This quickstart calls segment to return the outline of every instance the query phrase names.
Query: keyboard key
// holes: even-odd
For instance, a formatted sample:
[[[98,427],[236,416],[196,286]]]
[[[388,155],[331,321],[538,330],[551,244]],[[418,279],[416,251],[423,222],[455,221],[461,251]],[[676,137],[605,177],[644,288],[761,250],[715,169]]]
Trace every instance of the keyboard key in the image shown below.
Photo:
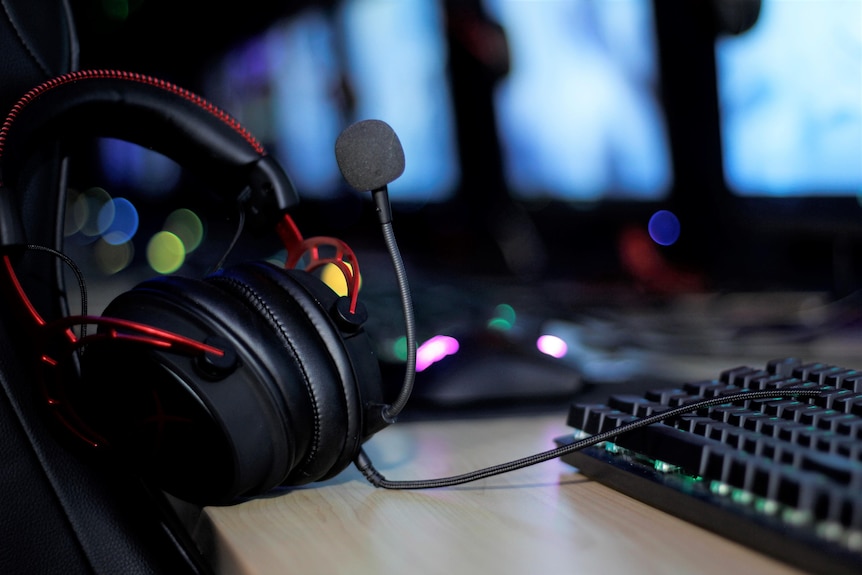
[[[836,481],[841,484],[856,488],[862,487],[862,463],[855,461],[849,460],[836,454],[831,454],[812,451],[806,451],[801,459],[801,468],[806,470],[815,471]]]
[[[854,370],[848,370],[847,372],[837,375],[834,377],[827,377],[824,383],[857,393],[862,392],[862,372]]]
[[[835,382],[841,380],[845,377],[851,376],[855,371],[835,366],[825,366],[818,369],[811,370],[807,375],[806,380],[825,385],[836,386]]]
[[[854,395],[854,393],[848,390],[839,388],[832,388],[824,390],[823,391],[820,396],[814,399],[814,403],[815,405],[829,409],[840,409],[835,407],[835,402]]]
[[[858,418],[847,418],[841,421],[837,422],[836,430],[839,435],[848,437],[849,438],[862,440],[862,417]]]
[[[836,397],[832,405],[832,408],[845,413],[862,416],[862,393],[848,393],[848,394],[840,397]]]
[[[786,407],[794,405],[798,403],[797,400],[788,399],[784,400],[770,400],[759,403],[760,410],[765,414],[771,416],[781,417],[784,409]]]
[[[675,398],[688,398],[689,394],[680,388],[669,388],[665,389],[659,389],[646,392],[644,397],[648,400],[668,406],[671,405],[671,400]]]
[[[786,376],[790,376],[794,368],[803,362],[797,358],[781,358],[783,359],[770,360],[767,364],[767,371],[772,374]]]
[[[749,382],[750,388],[754,390],[759,390],[776,389],[786,381],[788,377],[784,375],[767,374],[765,376],[754,378]]]
[[[807,410],[799,413],[799,422],[809,425],[819,426],[821,420],[825,417],[838,414],[835,410],[827,409],[814,405],[815,409]]]
[[[640,396],[632,395],[612,395],[608,400],[608,405],[619,410],[637,417],[645,417],[651,415],[657,409],[664,409],[661,403]]]
[[[685,383],[682,389],[690,395],[704,398],[713,397],[716,395],[711,391],[717,388],[724,389],[727,385],[717,380],[705,380],[697,382]]]
[[[792,375],[800,380],[820,383],[820,374],[826,371],[837,369],[840,369],[834,366],[822,363],[817,362],[813,363],[806,363],[798,365],[792,369]]]
[[[637,420],[638,418],[626,413],[620,412],[608,412],[602,417],[598,428],[593,433],[602,433],[614,430],[626,424]]]
[[[742,426],[746,429],[750,431],[760,432],[764,422],[771,422],[774,417],[767,414],[754,412],[746,417],[742,422]]]
[[[742,375],[756,371],[754,368],[747,366],[738,366],[738,367],[726,370],[722,372],[719,377],[719,380],[724,383],[731,383],[736,376]]]
[[[722,372],[719,379],[726,384],[735,386],[741,388],[748,388],[749,382],[753,379],[770,376],[765,370],[748,367],[740,367]]]
[[[823,517],[827,515],[829,506],[829,491],[833,486],[821,476],[815,473],[809,473],[793,468],[787,468],[778,473],[774,473],[771,477],[768,498],[777,501],[795,509],[797,512],[810,513],[815,516]]]
[[[643,433],[625,435],[618,438],[617,445],[642,453],[651,458],[662,462],[681,467],[692,474],[698,474],[702,466],[704,453],[706,448],[724,449],[723,445],[719,442],[709,438],[682,431],[664,424],[656,424],[642,429]]]

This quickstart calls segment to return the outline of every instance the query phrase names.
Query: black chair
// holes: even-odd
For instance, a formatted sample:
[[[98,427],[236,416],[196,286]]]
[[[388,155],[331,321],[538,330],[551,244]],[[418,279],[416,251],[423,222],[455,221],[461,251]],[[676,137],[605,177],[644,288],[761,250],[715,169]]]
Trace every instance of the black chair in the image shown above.
[[[210,571],[164,495],[147,487],[142,481],[119,470],[89,462],[72,452],[50,430],[42,413],[33,365],[22,358],[33,357],[32,343],[22,336],[19,316],[6,299],[0,307],[0,572],[9,574],[76,573],[134,574],[139,573],[206,573]],[[0,0],[0,108],[4,114],[27,90],[52,77],[77,68],[77,39],[69,5],[66,0]],[[64,180],[63,164],[54,150],[36,161],[36,177],[29,178],[29,189],[16,191],[15,201],[23,213],[28,242],[60,248],[61,234],[53,215],[45,211],[59,204]],[[27,291],[46,318],[66,312],[60,263],[49,257],[26,257],[18,273],[36,288]]]

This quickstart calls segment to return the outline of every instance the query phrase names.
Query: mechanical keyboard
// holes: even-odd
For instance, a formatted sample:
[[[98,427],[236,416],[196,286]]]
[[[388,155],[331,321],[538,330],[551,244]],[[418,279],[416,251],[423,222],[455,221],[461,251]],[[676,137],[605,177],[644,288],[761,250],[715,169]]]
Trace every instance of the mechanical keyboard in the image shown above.
[[[575,430],[573,436],[557,439],[562,444],[614,429],[639,418],[655,415],[696,401],[751,390],[770,390],[789,386],[820,390],[816,397],[744,399],[705,408],[626,433],[592,447],[563,456],[563,460],[587,476],[664,511],[808,571],[822,573],[862,573],[862,371],[787,358],[768,362],[764,368],[740,367],[724,371],[715,379],[648,391],[641,395],[611,395],[603,404],[571,404],[567,423]]]

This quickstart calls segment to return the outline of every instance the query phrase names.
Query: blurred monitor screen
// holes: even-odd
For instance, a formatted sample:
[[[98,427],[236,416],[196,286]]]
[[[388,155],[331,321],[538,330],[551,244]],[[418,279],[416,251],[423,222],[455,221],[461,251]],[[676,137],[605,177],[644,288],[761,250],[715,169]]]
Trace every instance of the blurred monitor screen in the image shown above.
[[[393,202],[438,203],[450,200],[458,188],[460,174],[448,64],[444,6],[437,0],[346,0],[333,9],[309,8],[277,23],[260,35],[239,44],[212,64],[205,79],[204,94],[242,122],[285,167],[305,199],[331,199],[344,186],[334,156],[334,143],[339,133],[352,122],[373,117],[388,122],[399,136],[407,158],[404,175],[389,186]],[[509,42],[511,71],[498,83],[494,97],[506,182],[511,193],[519,200],[557,200],[574,203],[607,200],[660,200],[666,198],[672,185],[672,168],[664,115],[659,99],[659,69],[651,0],[484,0],[487,15],[502,26]]]
[[[484,0],[490,15],[504,28],[510,45],[511,71],[500,83],[495,96],[506,177],[513,194],[523,200],[597,201],[602,200],[660,200],[666,197],[672,184],[672,166],[663,110],[659,101],[659,70],[652,4],[651,0]]]
[[[331,198],[343,183],[334,156],[334,142],[341,131],[352,122],[371,118],[383,120],[392,126],[402,143],[407,160],[404,174],[389,186],[393,201],[438,202],[451,198],[459,177],[448,77],[442,6],[435,0],[346,0],[330,11],[313,7],[274,25],[270,30],[234,49],[216,65],[209,79],[207,94],[243,122],[265,143],[288,171],[302,197],[318,199]]]
[[[857,0],[763,0],[758,20],[747,32],[718,39],[716,50],[717,76],[725,178],[733,193],[745,196],[794,197],[811,196],[855,196],[862,193],[862,3]]]

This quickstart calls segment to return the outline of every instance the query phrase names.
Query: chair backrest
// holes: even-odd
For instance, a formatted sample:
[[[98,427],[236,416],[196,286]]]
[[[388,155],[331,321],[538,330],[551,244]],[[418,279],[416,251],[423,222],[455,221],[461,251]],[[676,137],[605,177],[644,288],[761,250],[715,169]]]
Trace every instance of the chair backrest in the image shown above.
[[[209,571],[163,494],[152,490],[124,472],[89,462],[68,450],[50,431],[41,412],[35,368],[26,358],[34,357],[33,344],[20,336],[22,329],[15,311],[7,304],[0,305],[0,573],[124,573],[205,573]],[[31,88],[49,78],[73,70],[77,65],[77,38],[68,0],[0,0],[0,108],[3,118],[16,101]],[[39,173],[28,190],[17,190],[16,199],[24,215],[24,223],[30,242],[57,247],[60,240],[53,218],[35,217],[46,208],[43,200],[62,198],[59,186],[64,186],[63,165],[57,155],[40,160]],[[49,315],[63,312],[64,300],[58,264],[46,258],[26,258],[24,276],[43,279],[41,293],[36,293],[37,305],[47,306]]]

